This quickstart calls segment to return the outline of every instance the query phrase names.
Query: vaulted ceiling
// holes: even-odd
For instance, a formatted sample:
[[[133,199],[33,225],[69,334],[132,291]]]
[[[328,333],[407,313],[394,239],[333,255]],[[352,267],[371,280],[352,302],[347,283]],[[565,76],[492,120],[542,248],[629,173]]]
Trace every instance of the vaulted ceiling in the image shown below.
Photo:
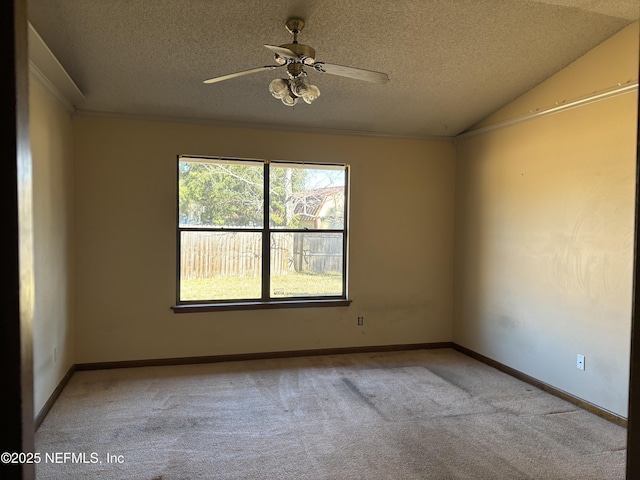
[[[418,137],[456,135],[547,78],[629,24],[639,19],[639,0],[346,0],[81,0],[29,0],[29,20],[86,97],[76,108],[83,111],[184,118],[237,125],[335,130]],[[302,17],[306,23],[297,40],[315,48],[317,60],[389,73],[390,81],[382,85],[311,71],[309,77],[322,93],[316,102],[287,107],[268,93],[270,80],[285,76],[282,70],[265,71],[209,85],[202,80],[274,63],[273,54],[262,45],[290,44],[292,38],[283,25],[290,16]]]

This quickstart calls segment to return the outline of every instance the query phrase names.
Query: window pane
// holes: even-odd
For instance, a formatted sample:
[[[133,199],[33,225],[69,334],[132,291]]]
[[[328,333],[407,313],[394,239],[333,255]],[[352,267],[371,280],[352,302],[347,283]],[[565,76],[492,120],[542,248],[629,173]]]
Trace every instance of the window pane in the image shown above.
[[[304,166],[292,164],[283,164],[271,163],[270,168],[270,204],[269,208],[270,226],[274,228],[342,229],[344,225],[345,195],[345,168],[341,166]]]
[[[216,160],[192,160],[180,159],[179,164],[179,223],[181,227],[230,227],[241,228],[262,227],[264,203],[263,186],[264,170],[262,162],[247,162]]]
[[[271,297],[322,296],[341,296],[343,292],[343,233],[293,232],[271,233]]]
[[[261,234],[253,232],[181,232],[180,297],[181,301],[209,300],[257,299],[261,298]]]

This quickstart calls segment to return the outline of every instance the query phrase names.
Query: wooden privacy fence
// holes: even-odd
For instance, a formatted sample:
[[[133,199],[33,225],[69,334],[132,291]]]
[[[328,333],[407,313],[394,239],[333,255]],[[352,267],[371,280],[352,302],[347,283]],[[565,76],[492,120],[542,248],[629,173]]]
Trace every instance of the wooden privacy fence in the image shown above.
[[[181,279],[199,279],[230,276],[255,277],[261,275],[261,256],[262,242],[260,233],[249,232],[181,232]],[[342,272],[342,233],[287,232],[273,234],[271,238],[271,275],[282,275],[292,272],[323,274],[333,272]]]

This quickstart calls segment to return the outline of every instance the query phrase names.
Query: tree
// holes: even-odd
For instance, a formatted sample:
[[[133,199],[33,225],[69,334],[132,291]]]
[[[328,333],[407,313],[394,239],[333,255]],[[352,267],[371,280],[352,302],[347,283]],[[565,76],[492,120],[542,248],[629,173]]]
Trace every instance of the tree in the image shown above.
[[[244,164],[209,162],[195,162],[181,161],[179,168],[179,201],[180,221],[181,225],[239,227],[261,227],[263,223],[264,185],[264,172],[262,164]],[[306,189],[310,170],[301,168],[291,168],[275,167],[270,169],[270,198],[269,219],[271,226],[285,226],[296,229],[295,207],[302,197],[294,193]]]
[[[179,197],[180,223],[184,225],[239,227],[262,227],[263,209],[263,171],[262,166],[216,163],[190,162],[180,162],[179,173]]]

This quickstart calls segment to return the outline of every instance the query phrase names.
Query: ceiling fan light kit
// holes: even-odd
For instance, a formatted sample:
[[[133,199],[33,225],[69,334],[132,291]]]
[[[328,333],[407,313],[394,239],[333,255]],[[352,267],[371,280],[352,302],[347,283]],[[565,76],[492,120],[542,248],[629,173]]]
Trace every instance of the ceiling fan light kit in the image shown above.
[[[269,91],[273,97],[281,100],[284,105],[295,106],[300,98],[309,105],[321,95],[318,87],[309,83],[303,67],[308,67],[320,73],[327,73],[375,83],[383,84],[389,81],[388,75],[384,73],[315,61],[315,50],[310,46],[298,43],[297,37],[304,26],[304,21],[299,18],[290,18],[285,22],[285,27],[294,37],[292,43],[277,46],[269,45],[263,45],[268,49],[273,52],[276,65],[269,65],[209,79],[203,83],[216,83],[221,81],[267,70],[271,70],[281,67],[286,67],[288,78],[276,78],[269,85]]]
[[[306,78],[306,74],[302,74],[297,77],[285,79],[274,79],[269,86],[269,90],[273,97],[281,100],[286,106],[293,106],[297,104],[300,97],[309,105],[320,96],[320,91],[317,86],[309,84]]]

